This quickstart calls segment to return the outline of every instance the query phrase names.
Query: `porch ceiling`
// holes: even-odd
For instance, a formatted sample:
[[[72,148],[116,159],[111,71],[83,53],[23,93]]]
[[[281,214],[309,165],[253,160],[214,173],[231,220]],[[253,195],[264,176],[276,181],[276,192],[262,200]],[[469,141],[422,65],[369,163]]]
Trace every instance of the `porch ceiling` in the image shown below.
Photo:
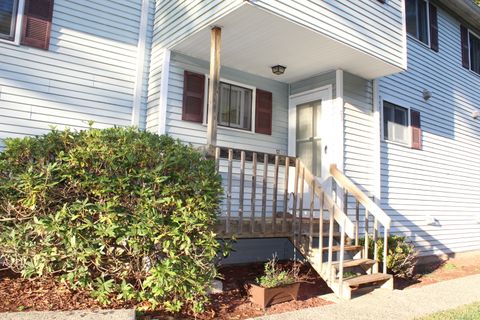
[[[212,24],[222,27],[222,37],[221,64],[225,66],[279,81],[290,83],[334,69],[342,69],[367,79],[371,79],[392,74],[403,70],[384,61],[334,40],[324,35],[306,28],[247,3]],[[204,60],[209,61],[210,53],[210,28],[204,28],[174,46],[172,50]],[[287,69],[284,75],[278,76],[272,74],[270,67],[277,64],[285,65]]]

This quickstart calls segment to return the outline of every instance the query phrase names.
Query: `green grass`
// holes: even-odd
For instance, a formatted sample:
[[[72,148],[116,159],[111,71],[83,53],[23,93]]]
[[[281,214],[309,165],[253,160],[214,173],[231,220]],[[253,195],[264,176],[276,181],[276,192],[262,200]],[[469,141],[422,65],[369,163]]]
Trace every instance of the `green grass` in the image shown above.
[[[480,320],[480,301],[472,304],[467,305],[454,309],[436,313],[417,319],[420,320]]]
[[[452,270],[457,269],[457,266],[455,264],[451,263],[446,263],[443,267],[443,269],[448,270]]]

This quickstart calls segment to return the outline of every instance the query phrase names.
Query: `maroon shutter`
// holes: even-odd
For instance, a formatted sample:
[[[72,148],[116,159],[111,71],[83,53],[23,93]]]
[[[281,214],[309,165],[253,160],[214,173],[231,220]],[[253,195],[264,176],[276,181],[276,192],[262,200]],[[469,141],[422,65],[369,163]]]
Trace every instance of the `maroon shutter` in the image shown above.
[[[422,148],[422,132],[421,127],[420,112],[415,110],[411,109],[410,114],[411,119],[412,139],[412,148],[415,149],[421,150]]]
[[[50,39],[51,28],[54,2],[53,0],[26,0],[25,3],[24,16],[21,43],[28,46],[48,50]]]
[[[469,34],[468,30],[465,26],[461,25],[460,27],[461,33],[461,45],[462,63],[463,67],[468,69],[470,68],[469,49]]]
[[[256,102],[255,125],[255,132],[263,134],[271,135],[272,129],[272,93],[258,89],[256,91]]]
[[[182,120],[197,122],[201,123],[203,120],[204,100],[205,88],[205,76],[201,74],[185,71],[184,74],[184,88],[183,101]]]
[[[438,23],[437,8],[431,3],[429,3],[429,9],[430,29],[430,43],[431,49],[437,52],[439,51],[438,32]]]

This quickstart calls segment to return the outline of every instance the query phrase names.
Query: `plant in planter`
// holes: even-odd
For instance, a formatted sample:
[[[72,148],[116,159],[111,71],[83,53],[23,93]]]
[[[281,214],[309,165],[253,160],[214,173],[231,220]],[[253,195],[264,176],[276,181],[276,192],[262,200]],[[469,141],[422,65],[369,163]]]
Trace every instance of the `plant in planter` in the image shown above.
[[[264,274],[260,277],[256,278],[256,283],[251,283],[248,290],[251,301],[263,307],[264,308],[270,305],[297,299],[300,285],[299,273],[300,265],[295,261],[292,270],[282,270],[278,265],[276,256],[275,256],[264,265]]]

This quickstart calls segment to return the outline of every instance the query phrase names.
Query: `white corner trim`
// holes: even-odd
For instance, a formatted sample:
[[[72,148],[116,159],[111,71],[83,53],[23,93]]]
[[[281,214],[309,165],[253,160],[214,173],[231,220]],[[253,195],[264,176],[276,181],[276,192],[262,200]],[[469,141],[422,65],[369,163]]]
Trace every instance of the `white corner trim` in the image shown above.
[[[162,69],[161,73],[160,86],[160,93],[158,111],[158,134],[166,134],[166,122],[167,108],[168,94],[169,80],[170,70],[171,50],[165,49],[163,53]]]
[[[136,126],[140,126],[140,114],[142,98],[142,91],[145,79],[144,71],[145,65],[146,44],[148,23],[149,11],[149,4],[150,0],[142,0],[141,15],[140,19],[139,32],[139,37],[137,47],[137,57],[135,82],[133,94],[132,111],[132,118],[131,125]]]
[[[374,171],[374,186],[373,195],[375,198],[375,202],[380,203],[381,195],[381,133],[382,135],[380,118],[381,119],[380,113],[379,80],[375,78],[372,82],[372,87],[373,95],[372,99],[373,123],[373,141],[374,145],[373,147],[374,151],[372,154],[373,159],[372,160]]]
[[[333,154],[330,162],[336,164],[339,169],[343,171],[344,169],[344,142],[345,138],[344,125],[344,71],[339,68],[336,72],[336,95],[334,113],[334,122],[337,130],[333,129],[332,131],[336,134],[333,136],[338,138],[335,141],[334,156]]]
[[[402,18],[403,26],[402,31],[403,37],[402,41],[403,51],[402,57],[403,61],[402,66],[404,70],[408,70],[408,43],[407,36],[406,15],[406,6],[405,1],[401,1]]]

